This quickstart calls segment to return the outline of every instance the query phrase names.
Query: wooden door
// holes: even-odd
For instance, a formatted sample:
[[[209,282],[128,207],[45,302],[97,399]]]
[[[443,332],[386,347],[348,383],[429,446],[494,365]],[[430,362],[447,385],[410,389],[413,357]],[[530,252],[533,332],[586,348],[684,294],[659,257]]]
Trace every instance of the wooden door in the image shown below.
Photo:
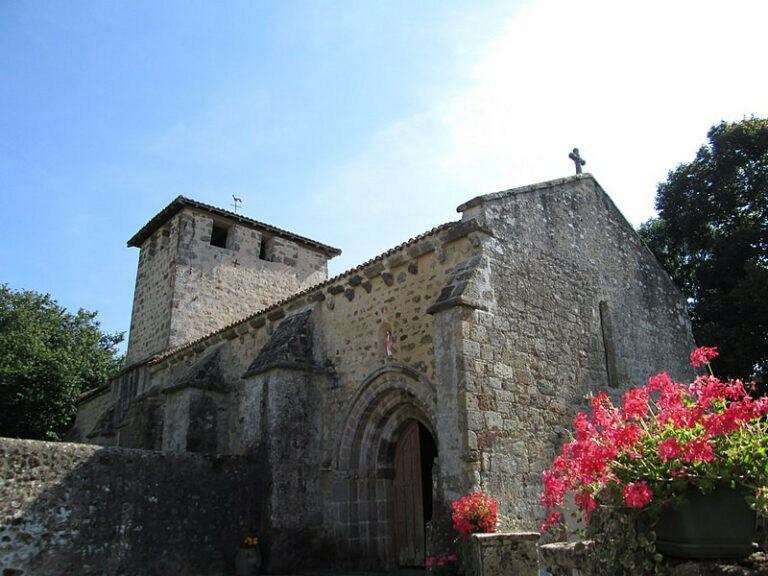
[[[423,504],[422,475],[419,427],[418,421],[411,421],[398,441],[395,453],[394,502],[395,512],[395,538],[399,566],[414,566],[423,567],[425,560],[425,530]]]

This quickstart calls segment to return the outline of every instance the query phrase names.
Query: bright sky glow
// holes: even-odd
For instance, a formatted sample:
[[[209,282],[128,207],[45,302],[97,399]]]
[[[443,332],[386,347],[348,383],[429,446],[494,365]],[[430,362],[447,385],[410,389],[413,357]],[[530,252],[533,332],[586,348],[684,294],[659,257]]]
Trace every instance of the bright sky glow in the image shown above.
[[[8,0],[0,3],[0,204],[4,218],[0,233],[0,284],[49,293],[67,308],[96,310],[106,332],[128,331],[138,250],[125,248],[126,241],[179,193],[230,210],[233,193],[244,200],[240,213],[342,249],[345,254],[331,262],[333,276],[437,225],[458,218],[455,207],[474,196],[573,174],[569,151],[578,146],[591,172],[634,226],[652,216],[656,186],[678,163],[691,161],[713,123],[768,116],[765,34],[768,1],[650,0],[640,3],[603,0],[455,1],[440,0],[235,2],[99,0],[39,3]]]

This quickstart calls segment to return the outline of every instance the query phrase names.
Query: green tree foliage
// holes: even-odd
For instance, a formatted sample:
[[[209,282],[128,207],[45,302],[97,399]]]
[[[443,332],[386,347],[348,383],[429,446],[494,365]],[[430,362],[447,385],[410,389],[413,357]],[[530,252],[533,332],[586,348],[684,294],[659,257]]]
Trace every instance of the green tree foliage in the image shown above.
[[[49,296],[29,291],[14,291],[0,284],[0,436],[40,439],[56,439],[69,427],[76,412],[76,399],[82,392],[104,385],[121,368],[122,358],[117,357],[116,345],[124,339],[122,334],[108,335],[100,331],[95,312],[80,310],[75,314],[68,313]]]
[[[737,123],[722,123],[711,128],[708,134],[709,144],[701,147],[692,162],[678,166],[658,188],[656,199],[657,218],[644,223],[638,231],[690,302],[694,336],[700,345],[717,346],[722,355],[712,363],[716,373],[723,377],[753,377],[764,385],[768,382],[768,119],[750,118]]]

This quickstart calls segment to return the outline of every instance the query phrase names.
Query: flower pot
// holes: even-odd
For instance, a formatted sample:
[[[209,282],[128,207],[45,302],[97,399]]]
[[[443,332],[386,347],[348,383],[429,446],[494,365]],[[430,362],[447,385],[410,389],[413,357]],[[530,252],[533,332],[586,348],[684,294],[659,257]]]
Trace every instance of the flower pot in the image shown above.
[[[656,526],[656,550],[666,556],[691,559],[736,558],[747,556],[752,552],[756,526],[756,513],[746,503],[742,489],[720,488],[709,494],[704,494],[693,488],[689,492],[687,502],[680,508],[668,508],[662,511]]]
[[[261,562],[261,553],[259,548],[255,547],[242,547],[238,549],[235,559],[235,576],[257,576],[260,574]]]

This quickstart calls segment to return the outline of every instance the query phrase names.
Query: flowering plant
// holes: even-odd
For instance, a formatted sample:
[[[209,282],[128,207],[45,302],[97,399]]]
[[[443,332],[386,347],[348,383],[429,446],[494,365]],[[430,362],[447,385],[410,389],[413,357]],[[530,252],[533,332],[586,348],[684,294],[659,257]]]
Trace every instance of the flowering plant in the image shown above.
[[[687,487],[693,485],[705,493],[719,486],[742,486],[755,491],[754,506],[762,513],[768,512],[768,499],[765,495],[768,478],[768,427],[765,416],[768,412],[768,397],[753,398],[739,379],[724,382],[713,376],[709,363],[718,354],[715,348],[701,347],[691,354],[691,364],[696,367],[706,365],[710,372],[688,385],[675,382],[665,373],[652,377],[646,386],[629,390],[623,397],[620,409],[602,392],[592,399],[591,417],[581,412],[574,420],[576,435],[572,441],[564,445],[551,470],[544,473],[541,503],[550,511],[542,526],[543,530],[561,522],[559,509],[564,505],[566,495],[572,491],[577,509],[588,524],[595,506],[621,507],[656,511],[684,497]]]
[[[242,541],[242,546],[245,547],[258,547],[259,543],[259,541],[258,537],[248,535],[250,536],[245,536]]]
[[[464,538],[468,538],[473,533],[488,533],[495,532],[498,519],[498,502],[488,497],[485,491],[475,492],[452,503],[453,512],[452,516],[453,526]]]
[[[429,574],[440,575],[450,575],[455,574],[458,568],[458,557],[454,554],[449,554],[447,555],[430,556],[426,561],[425,565]]]

